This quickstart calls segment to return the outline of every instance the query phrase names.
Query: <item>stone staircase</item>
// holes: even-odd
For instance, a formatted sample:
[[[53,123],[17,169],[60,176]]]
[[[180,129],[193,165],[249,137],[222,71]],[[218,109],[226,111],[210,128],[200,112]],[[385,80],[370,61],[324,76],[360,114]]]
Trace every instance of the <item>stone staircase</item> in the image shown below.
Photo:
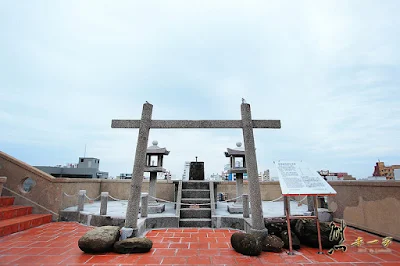
[[[46,223],[50,223],[52,219],[52,214],[32,214],[32,207],[28,206],[22,206],[14,205],[14,197],[0,196],[0,237],[41,225]]]
[[[182,193],[181,204],[180,214],[179,227],[211,227],[211,197],[210,193],[209,182],[199,181],[187,181],[182,183]],[[186,203],[187,204],[199,204],[198,206],[183,205]]]

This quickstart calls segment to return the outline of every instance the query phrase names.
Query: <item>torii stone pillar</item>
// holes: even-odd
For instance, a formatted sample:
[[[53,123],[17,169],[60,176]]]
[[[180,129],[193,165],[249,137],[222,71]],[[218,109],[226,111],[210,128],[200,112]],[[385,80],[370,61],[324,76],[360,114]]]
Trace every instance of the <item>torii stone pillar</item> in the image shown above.
[[[251,114],[250,104],[242,103],[241,106],[242,128],[247,166],[247,171],[249,187],[249,191],[252,216],[252,229],[259,230],[264,230],[265,226],[263,216],[261,196],[260,190],[260,186],[258,176],[258,169],[255,148],[254,136],[253,131],[253,126]]]
[[[136,233],[140,199],[143,176],[146,160],[146,152],[148,141],[150,128],[211,128],[242,128],[245,147],[250,195],[252,227],[252,230],[264,232],[266,231],[263,217],[261,196],[258,177],[258,173],[253,131],[253,128],[281,128],[280,120],[252,120],[251,115],[250,105],[246,103],[242,103],[241,108],[241,120],[151,120],[152,112],[152,105],[146,102],[143,106],[143,110],[141,120],[112,120],[112,128],[139,128],[139,132],[133,170],[131,186],[131,191],[128,203],[125,227],[129,228],[133,228]]]
[[[130,228],[137,229],[137,222],[139,211],[139,205],[141,197],[141,192],[144,173],[146,162],[146,154],[151,122],[153,105],[146,103],[143,106],[142,114],[139,129],[137,145],[135,155],[132,177],[131,182],[131,189],[127,207],[125,223],[125,227]]]

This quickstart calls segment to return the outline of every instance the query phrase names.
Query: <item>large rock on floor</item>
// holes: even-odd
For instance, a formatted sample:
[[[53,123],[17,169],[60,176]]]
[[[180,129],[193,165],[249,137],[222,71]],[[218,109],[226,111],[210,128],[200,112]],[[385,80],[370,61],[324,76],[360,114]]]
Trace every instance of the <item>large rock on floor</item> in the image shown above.
[[[262,245],[262,250],[264,251],[273,252],[277,252],[277,253],[281,252],[284,245],[284,243],[281,238],[280,238],[275,235],[269,235],[263,240]]]
[[[268,233],[271,235],[275,235],[279,237],[281,237],[281,234],[282,232],[287,230],[287,223],[286,218],[269,218],[265,219],[265,226],[268,230]],[[292,231],[294,231],[293,229],[295,226],[298,220],[299,219],[291,219],[291,221],[290,222]]]
[[[311,220],[301,219],[303,220],[298,220],[296,224],[294,229],[296,234],[299,238],[302,244],[312,247],[318,248],[318,237],[317,228],[315,220]],[[334,240],[332,236],[330,240],[330,236],[332,228],[330,222],[320,222],[321,243],[323,248],[329,249],[336,245],[340,244],[342,238],[339,233],[335,235],[340,236]]]
[[[115,252],[124,254],[131,253],[145,253],[151,250],[153,244],[151,240],[146,238],[140,238],[132,237],[134,238],[130,238],[119,241],[114,244],[114,250]]]
[[[120,234],[119,232],[120,228],[117,226],[102,226],[89,231],[79,239],[78,244],[79,248],[83,251],[87,253],[94,253],[105,252],[113,249],[114,244],[119,238]]]
[[[295,251],[296,250],[300,249],[300,241],[294,232],[292,230],[291,234],[292,238],[292,247]],[[283,231],[281,234],[281,238],[284,243],[284,248],[289,249],[289,240],[288,233],[287,231]]]
[[[279,237],[281,236],[281,232],[287,230],[287,224],[286,219],[278,218],[269,218],[265,220],[265,227],[267,228],[269,236],[270,235],[275,235]]]
[[[250,234],[243,233],[239,232],[235,232],[231,237],[231,244],[235,251],[244,255],[253,256],[257,256],[261,253],[262,249],[261,243],[256,239],[256,237]]]

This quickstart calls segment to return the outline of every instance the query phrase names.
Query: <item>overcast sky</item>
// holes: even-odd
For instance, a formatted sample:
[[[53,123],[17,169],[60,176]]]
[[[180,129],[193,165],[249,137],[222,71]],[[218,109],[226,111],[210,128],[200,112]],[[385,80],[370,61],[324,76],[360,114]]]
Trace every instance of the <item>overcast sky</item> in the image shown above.
[[[141,1],[10,1],[0,1],[0,150],[33,165],[52,165],[78,162],[87,145],[87,156],[100,158],[100,168],[114,176],[132,170],[138,129],[111,129],[111,119],[139,119],[144,101],[153,103],[153,119],[240,119],[240,106],[242,96],[251,106],[253,119],[281,119],[282,129],[255,129],[255,137],[259,172],[271,167],[274,176],[273,160],[303,160],[316,169],[347,172],[360,179],[372,175],[374,163],[379,159],[388,164],[400,164],[400,64],[400,20],[397,1]],[[171,151],[163,163],[174,174],[182,176],[184,161],[198,159],[205,162],[206,174],[221,172],[228,161],[223,152],[243,139],[241,129],[171,130],[152,130],[149,141],[155,140]]]

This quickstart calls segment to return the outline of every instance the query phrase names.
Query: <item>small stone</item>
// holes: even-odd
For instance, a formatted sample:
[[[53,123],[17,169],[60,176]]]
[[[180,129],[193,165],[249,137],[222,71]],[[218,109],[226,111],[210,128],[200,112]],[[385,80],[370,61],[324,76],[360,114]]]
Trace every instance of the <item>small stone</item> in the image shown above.
[[[264,240],[262,243],[262,249],[263,251],[276,252],[278,253],[281,252],[284,245],[284,243],[281,238],[278,237],[274,235],[268,235]]]
[[[300,249],[300,241],[296,235],[295,233],[291,232],[292,240],[292,247],[295,251],[296,250]],[[288,233],[287,231],[283,231],[281,234],[281,239],[283,240],[284,244],[284,248],[289,249],[289,240]]]
[[[123,240],[119,241],[114,244],[114,248],[115,252],[124,254],[131,253],[145,253],[151,250],[153,244],[151,240],[146,238],[140,238],[132,237],[134,238],[130,238]]]
[[[235,251],[244,255],[253,256],[257,256],[261,253],[262,249],[261,243],[256,239],[256,237],[250,234],[243,233],[239,232],[235,232],[231,237],[231,244]]]
[[[79,239],[78,244],[79,248],[83,251],[87,253],[94,253],[105,252],[111,250],[114,244],[119,238],[120,234],[119,232],[120,228],[117,226],[102,226],[89,231]]]

